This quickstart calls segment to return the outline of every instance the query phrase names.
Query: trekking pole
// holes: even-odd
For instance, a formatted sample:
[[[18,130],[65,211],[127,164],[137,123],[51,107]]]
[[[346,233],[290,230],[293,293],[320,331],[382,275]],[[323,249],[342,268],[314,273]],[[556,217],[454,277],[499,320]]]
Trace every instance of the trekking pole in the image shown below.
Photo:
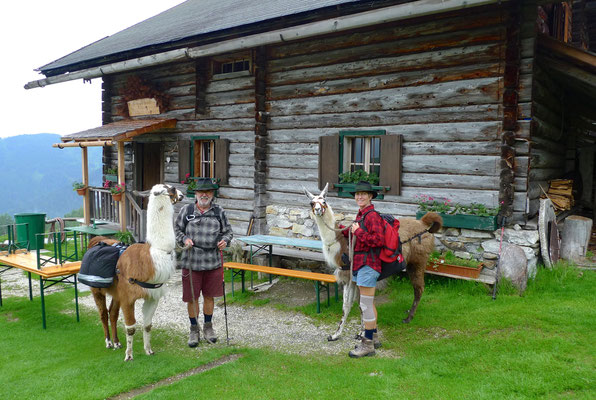
[[[505,216],[502,217],[501,228],[500,241],[498,258],[497,261],[496,273],[495,282],[493,288],[492,299],[495,300],[496,298],[497,288],[499,279],[500,271],[500,267],[501,255],[503,239],[504,228],[506,220]]]
[[[226,331],[226,342],[229,347],[229,342],[228,323],[227,310],[226,297],[225,282],[225,278],[223,264],[223,253],[220,249],[221,262],[222,270],[222,284],[223,288],[224,308],[224,315]]]

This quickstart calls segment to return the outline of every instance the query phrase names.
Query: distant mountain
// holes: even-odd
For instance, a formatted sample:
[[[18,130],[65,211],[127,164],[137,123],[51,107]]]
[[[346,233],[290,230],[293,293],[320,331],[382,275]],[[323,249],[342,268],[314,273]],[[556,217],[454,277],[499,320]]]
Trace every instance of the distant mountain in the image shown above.
[[[77,148],[67,148],[63,149],[53,148],[52,144],[60,142],[60,135],[54,134],[36,134],[34,135],[22,135],[0,139],[0,180],[2,188],[0,192],[0,214],[9,214],[33,212],[46,213],[46,218],[63,217],[67,212],[83,207],[82,198],[72,188],[72,182],[82,180],[81,150]],[[92,147],[88,149],[89,171],[89,178],[91,186],[100,186],[102,175],[102,151],[100,147]]]

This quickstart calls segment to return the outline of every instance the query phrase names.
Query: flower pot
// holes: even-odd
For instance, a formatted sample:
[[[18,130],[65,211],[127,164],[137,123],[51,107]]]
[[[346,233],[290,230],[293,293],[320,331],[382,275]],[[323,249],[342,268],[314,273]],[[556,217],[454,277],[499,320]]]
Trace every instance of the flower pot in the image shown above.
[[[464,214],[447,214],[439,213],[443,220],[443,226],[448,227],[469,229],[478,230],[484,230],[493,231],[497,229],[497,216],[483,216]],[[419,219],[427,212],[419,211],[416,214],[416,218]]]
[[[83,188],[76,189],[78,195],[85,195],[87,190],[87,187],[83,187]]]
[[[450,264],[445,263],[445,260],[440,259],[428,263],[426,269],[427,271],[440,273],[464,277],[473,278],[478,278],[481,271],[484,266],[482,263],[479,263],[478,267],[473,267]]]
[[[353,196],[350,192],[355,190],[356,183],[334,183],[333,186],[338,189],[338,196],[340,197],[353,198]],[[376,199],[383,199],[384,195],[382,194],[385,189],[383,186],[373,186],[371,187],[379,192]]]
[[[120,201],[121,201],[123,193],[119,193],[115,194],[112,194],[113,201],[114,200],[119,202]]]

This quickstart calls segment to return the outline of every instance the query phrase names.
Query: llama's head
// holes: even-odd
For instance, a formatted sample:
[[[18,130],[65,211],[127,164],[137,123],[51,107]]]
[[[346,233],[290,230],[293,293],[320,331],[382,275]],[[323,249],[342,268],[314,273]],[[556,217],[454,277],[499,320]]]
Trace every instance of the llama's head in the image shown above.
[[[173,186],[168,185],[164,184],[158,184],[153,186],[150,192],[150,196],[168,196],[172,205],[182,200],[184,196],[182,192],[178,190]]]
[[[305,193],[310,200],[310,204],[312,212],[315,216],[323,216],[326,211],[328,207],[326,200],[326,197],[329,183],[328,182],[320,194],[316,196],[311,193],[303,187]]]

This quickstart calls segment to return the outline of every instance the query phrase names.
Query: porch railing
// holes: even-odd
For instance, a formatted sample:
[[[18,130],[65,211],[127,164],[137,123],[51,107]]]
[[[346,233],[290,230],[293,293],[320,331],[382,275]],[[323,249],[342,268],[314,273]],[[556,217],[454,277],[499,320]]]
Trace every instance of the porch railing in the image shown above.
[[[110,222],[116,224],[120,224],[118,202],[114,201],[109,190],[104,188],[90,187],[90,218]],[[125,192],[127,208],[126,213],[127,217],[126,226],[128,230],[134,237],[137,242],[145,240],[146,228],[146,210],[143,210],[137,203],[135,199],[129,192]]]

